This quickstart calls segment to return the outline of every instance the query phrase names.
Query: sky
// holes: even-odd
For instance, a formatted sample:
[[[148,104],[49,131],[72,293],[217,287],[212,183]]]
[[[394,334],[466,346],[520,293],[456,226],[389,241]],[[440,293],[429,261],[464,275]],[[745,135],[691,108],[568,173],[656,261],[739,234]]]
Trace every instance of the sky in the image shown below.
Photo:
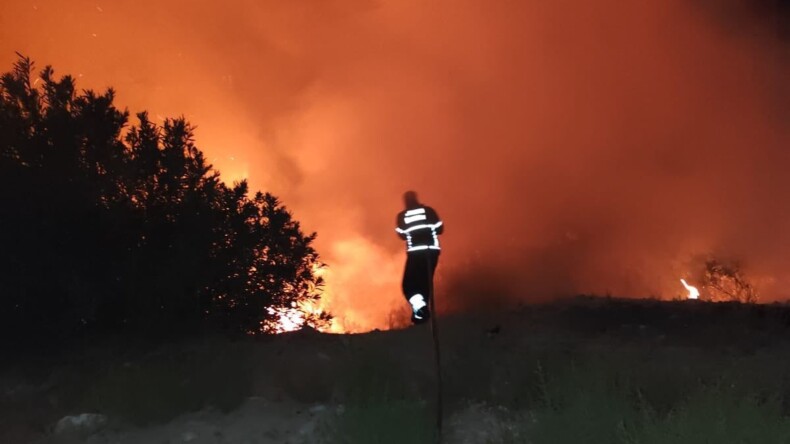
[[[316,246],[328,266],[325,307],[337,317],[338,330],[361,331],[398,325],[408,319],[407,306],[399,291],[405,249],[393,230],[403,191],[413,189],[444,218],[446,229],[437,280],[437,302],[444,310],[477,310],[580,294],[674,298],[686,293],[678,279],[699,282],[705,257],[738,261],[766,301],[790,297],[790,149],[790,58],[786,7],[776,0],[647,0],[638,2],[570,0],[292,0],[162,1],[139,0],[20,0],[0,5],[0,62],[9,70],[17,51],[78,80],[78,88],[116,88],[116,103],[134,113],[147,109],[157,120],[183,115],[197,126],[197,144],[228,182],[247,178],[253,188],[278,194],[307,231],[319,233]]]

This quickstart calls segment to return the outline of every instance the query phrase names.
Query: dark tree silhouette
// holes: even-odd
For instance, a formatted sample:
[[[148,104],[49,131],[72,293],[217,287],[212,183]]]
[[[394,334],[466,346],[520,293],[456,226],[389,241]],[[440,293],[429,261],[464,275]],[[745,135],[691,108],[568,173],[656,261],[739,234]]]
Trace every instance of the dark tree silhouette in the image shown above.
[[[77,92],[72,76],[57,79],[49,66],[34,80],[31,59],[20,56],[12,70],[0,77],[0,329],[6,334],[62,336],[89,331],[191,331],[195,329],[222,328],[245,333],[258,332],[273,314],[267,308],[287,307],[320,297],[319,257],[312,246],[315,234],[306,235],[277,197],[261,193],[250,196],[246,181],[227,187],[194,143],[193,127],[182,118],[167,120],[159,127],[144,112],[137,115],[138,124],[128,126],[129,114],[114,107],[112,88],[101,94],[90,90]],[[313,323],[327,322],[327,315],[316,314],[309,321]]]

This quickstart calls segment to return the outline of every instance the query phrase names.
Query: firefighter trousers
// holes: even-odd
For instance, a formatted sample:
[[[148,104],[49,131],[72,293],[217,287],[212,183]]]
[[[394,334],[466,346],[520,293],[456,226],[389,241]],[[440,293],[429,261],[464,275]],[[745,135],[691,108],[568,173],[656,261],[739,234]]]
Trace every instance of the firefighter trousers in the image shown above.
[[[402,290],[405,297],[408,301],[414,295],[419,294],[423,296],[427,304],[433,292],[433,278],[435,270],[437,266],[440,253],[438,250],[422,250],[420,251],[408,252],[402,283]]]

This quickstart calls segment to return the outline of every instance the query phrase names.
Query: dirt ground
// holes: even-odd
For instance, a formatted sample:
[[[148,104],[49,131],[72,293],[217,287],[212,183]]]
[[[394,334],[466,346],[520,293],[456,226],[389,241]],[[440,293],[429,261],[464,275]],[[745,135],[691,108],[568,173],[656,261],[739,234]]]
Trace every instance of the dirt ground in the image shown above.
[[[43,444],[65,444],[70,443],[113,444],[181,443],[206,444],[234,443],[243,444],[304,444],[318,442],[320,435],[319,427],[323,418],[332,413],[327,406],[319,404],[311,405],[282,401],[274,402],[259,398],[249,398],[237,409],[229,413],[224,413],[209,409],[181,416],[165,424],[142,427],[109,427],[87,436],[69,436],[65,434],[46,437],[36,442]]]

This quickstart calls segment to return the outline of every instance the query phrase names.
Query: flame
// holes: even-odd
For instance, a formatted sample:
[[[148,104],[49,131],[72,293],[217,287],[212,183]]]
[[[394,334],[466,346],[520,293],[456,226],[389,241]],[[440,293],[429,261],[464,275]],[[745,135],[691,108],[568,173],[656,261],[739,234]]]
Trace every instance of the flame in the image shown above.
[[[322,307],[321,301],[308,300],[308,301],[293,302],[287,307],[269,307],[266,309],[268,314],[272,316],[272,320],[262,322],[260,332],[271,334],[278,334],[296,331],[300,330],[306,326],[311,327],[319,331],[329,333],[344,333],[343,329],[336,321],[332,320],[327,323],[315,325],[311,322],[311,319],[318,318],[321,314],[326,312]]]
[[[391,1],[369,8],[358,1],[320,2],[322,7],[306,8],[296,2],[249,2],[231,9],[219,2],[192,2],[187,9],[179,2],[105,2],[5,1],[1,15],[3,70],[8,70],[17,50],[62,73],[75,73],[80,89],[118,88],[118,105],[165,116],[183,115],[198,126],[195,139],[229,183],[249,177],[251,190],[269,190],[283,199],[299,220],[319,233],[320,251],[334,268],[325,291],[329,311],[347,331],[388,327],[391,309],[405,306],[397,287],[403,258],[375,248],[393,237],[384,202],[395,202],[408,184],[443,196],[434,202],[444,216],[458,215],[458,249],[441,264],[459,267],[474,256],[514,277],[501,286],[520,289],[513,297],[536,293],[594,292],[598,289],[644,294],[653,291],[652,280],[630,279],[631,264],[639,263],[664,286],[664,276],[680,275],[672,268],[655,269],[679,245],[698,243],[701,249],[731,244],[771,270],[786,270],[783,225],[789,211],[761,190],[782,189],[787,127],[767,117],[787,90],[781,76],[788,64],[774,55],[784,48],[769,28],[749,21],[720,23],[756,32],[721,32],[718,21],[729,14],[711,15],[689,2],[516,2],[478,9],[480,1],[439,2]],[[543,241],[565,224],[578,233],[578,237],[542,253]],[[525,265],[506,256],[509,251],[545,265],[547,272],[525,280],[519,271]],[[341,232],[349,220],[369,224],[351,227],[372,243],[340,244],[355,234]],[[489,230],[488,220],[463,215],[508,213],[496,230]],[[335,208],[364,210],[364,217],[337,220]],[[767,224],[783,236],[766,243],[756,228]],[[679,32],[682,48],[663,37],[668,22]],[[367,256],[334,253],[335,247],[374,252]],[[686,158],[708,167],[698,170],[675,163]],[[631,166],[612,175],[610,158]],[[150,28],[136,38],[138,25],[154,15]],[[655,141],[640,151],[631,147],[642,138]],[[452,168],[434,169],[444,159],[457,159]],[[575,131],[557,132],[570,119],[577,123]],[[674,217],[677,205],[691,212],[688,217]],[[774,288],[781,289],[788,279],[783,272]],[[281,312],[283,329],[294,317]],[[516,232],[513,248],[500,248]],[[613,274],[592,269],[605,263]],[[393,282],[383,285],[373,280],[385,277]],[[480,178],[470,190],[469,177]],[[691,131],[694,137],[673,137]]]
[[[263,322],[262,328],[264,332],[273,333],[284,333],[299,330],[304,326],[306,319],[305,311],[300,308],[297,303],[292,302],[290,307],[268,307],[267,311],[271,316],[276,316],[276,319],[270,323]]]
[[[322,271],[325,282],[321,302],[326,310],[334,316],[333,321],[329,328],[331,332],[360,333],[375,330],[387,330],[402,324],[404,313],[405,301],[400,293],[400,282],[403,263],[403,253],[390,251],[364,235],[349,234],[329,243],[325,249],[328,267]]]
[[[401,252],[394,253],[383,248],[367,237],[359,235],[350,235],[328,244],[326,249],[328,266],[316,263],[313,273],[324,280],[323,286],[315,290],[320,298],[297,302],[288,307],[271,307],[267,310],[273,319],[261,325],[261,331],[267,333],[282,333],[299,330],[306,325],[325,333],[362,333],[376,329],[385,330],[403,325],[408,319],[405,302],[400,294],[400,275],[403,260]],[[328,322],[321,322],[314,326],[310,320],[318,317],[323,313],[329,313],[333,318]],[[362,294],[371,302],[361,306],[357,301]]]
[[[278,334],[300,330],[304,327],[308,326],[323,332],[342,333],[342,328],[333,320],[326,322],[313,323],[313,319],[320,319],[322,314],[327,313],[326,306],[327,301],[324,287],[317,287],[312,289],[312,295],[318,298],[291,302],[289,307],[267,307],[266,311],[273,318],[261,323],[260,332],[271,334]],[[318,278],[325,278],[327,267],[320,263],[316,263],[312,267],[313,274]],[[259,332],[250,332],[254,334]]]
[[[686,289],[688,293],[687,299],[698,299],[700,294],[699,290],[695,287],[688,284],[684,279],[680,279],[680,281]]]

